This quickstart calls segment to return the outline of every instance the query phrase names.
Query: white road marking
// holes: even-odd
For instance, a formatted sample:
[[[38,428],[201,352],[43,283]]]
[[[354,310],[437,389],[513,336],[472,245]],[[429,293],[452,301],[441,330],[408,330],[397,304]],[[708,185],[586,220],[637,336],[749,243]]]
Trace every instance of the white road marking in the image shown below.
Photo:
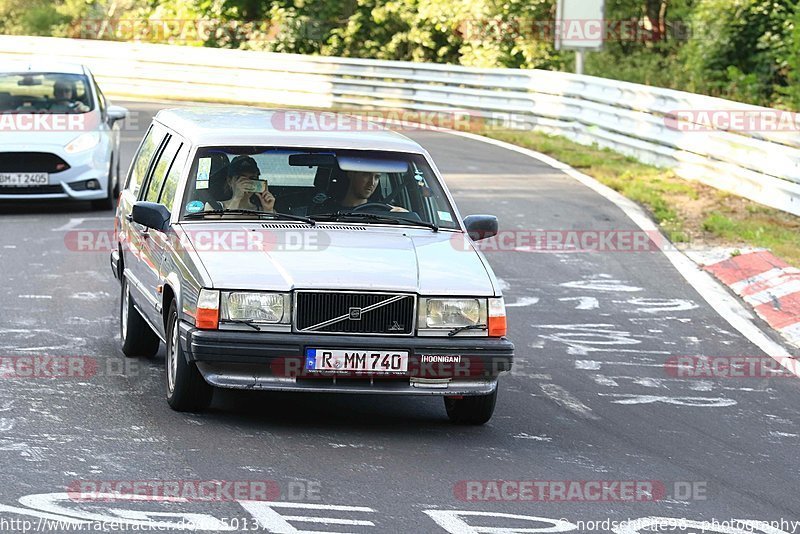
[[[535,305],[540,301],[539,297],[520,297],[516,302],[512,303],[507,303],[505,308],[512,307],[521,307]]]
[[[599,385],[609,387],[618,387],[619,383],[612,378],[604,375],[596,374],[598,375],[592,375],[592,379]]]
[[[736,405],[738,401],[723,397],[691,397],[687,396],[675,397],[652,395],[626,394],[610,394],[598,393],[599,396],[614,397],[619,400],[610,401],[615,404],[631,405],[661,403],[691,407],[724,407]]]
[[[564,520],[514,514],[491,512],[455,510],[423,510],[436,524],[450,534],[460,534],[503,533],[507,534],[522,533],[554,533],[569,532],[577,530],[577,526]],[[466,522],[464,517],[488,517],[528,521],[547,524],[539,528],[497,528],[472,525]]]
[[[622,346],[639,345],[641,341],[632,337],[631,333],[614,329],[614,325],[599,323],[588,323],[584,324],[536,325],[532,326],[547,329],[562,330],[552,334],[540,334],[538,337],[566,344],[568,354],[585,356],[591,352],[612,352],[617,353],[628,352],[640,354],[670,354],[670,351],[631,349],[618,348]]]
[[[564,298],[559,298],[559,301],[567,302],[570,301],[578,301],[578,305],[574,308],[577,310],[588,310],[597,309],[599,306],[599,302],[597,298],[593,297],[566,297]]]
[[[296,528],[287,522],[291,520],[305,522],[310,522],[337,525],[364,526],[374,526],[373,521],[358,519],[347,519],[312,516],[283,516],[273,508],[282,508],[333,511],[358,512],[376,512],[369,507],[313,504],[285,502],[249,501],[239,501],[240,505],[251,514],[258,524],[269,532],[294,533],[308,532]]]
[[[102,291],[97,292],[82,292],[76,293],[71,295],[70,298],[80,300],[99,300],[104,299],[110,297],[109,293]]]
[[[591,290],[609,292],[634,292],[643,291],[643,288],[627,285],[623,282],[619,280],[602,278],[589,278],[591,279],[562,283],[558,285],[569,288]]]
[[[586,370],[600,370],[603,365],[619,365],[624,366],[647,367],[662,367],[666,368],[666,365],[661,363],[647,363],[624,361],[607,361],[583,360],[575,360],[575,369]]]
[[[51,295],[40,295],[30,294],[27,294],[23,295],[18,295],[18,298],[23,299],[40,299],[44,300],[47,299],[51,299],[54,297]]]
[[[70,218],[69,222],[57,228],[51,229],[51,231],[56,232],[62,232],[71,230],[87,221],[92,220],[98,220],[111,221],[114,219],[111,217],[83,217],[81,218]]]
[[[513,436],[514,438],[546,442],[551,442],[553,438],[546,436],[531,435],[523,432]]]
[[[643,298],[639,297],[621,301],[613,301],[616,303],[624,303],[639,307],[632,311],[640,313],[657,313],[671,311],[686,311],[698,308],[698,305],[687,299],[673,299]]]
[[[581,417],[596,420],[600,418],[594,414],[591,409],[562,387],[552,383],[543,383],[539,385],[544,394],[557,404]]]

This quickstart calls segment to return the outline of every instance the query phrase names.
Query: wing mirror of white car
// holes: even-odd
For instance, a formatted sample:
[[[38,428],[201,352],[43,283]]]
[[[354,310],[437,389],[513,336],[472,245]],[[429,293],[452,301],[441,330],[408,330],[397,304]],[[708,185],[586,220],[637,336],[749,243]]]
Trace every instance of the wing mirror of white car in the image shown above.
[[[476,241],[490,238],[497,235],[499,226],[497,217],[492,215],[468,215],[463,221],[467,231],[472,240]]]
[[[128,114],[128,110],[125,108],[120,106],[110,105],[107,109],[107,114],[108,120],[112,123],[126,118]]]
[[[131,219],[135,222],[149,228],[164,232],[169,228],[171,215],[168,209],[163,205],[156,203],[143,201],[139,201],[132,206]]]

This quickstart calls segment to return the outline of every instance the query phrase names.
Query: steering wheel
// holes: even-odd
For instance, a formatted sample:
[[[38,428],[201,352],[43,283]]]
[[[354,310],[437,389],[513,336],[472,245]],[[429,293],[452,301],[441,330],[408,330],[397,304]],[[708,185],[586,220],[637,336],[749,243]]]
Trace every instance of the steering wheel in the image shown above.
[[[352,208],[350,211],[356,212],[365,211],[391,211],[395,207],[389,204],[380,202],[368,202]]]

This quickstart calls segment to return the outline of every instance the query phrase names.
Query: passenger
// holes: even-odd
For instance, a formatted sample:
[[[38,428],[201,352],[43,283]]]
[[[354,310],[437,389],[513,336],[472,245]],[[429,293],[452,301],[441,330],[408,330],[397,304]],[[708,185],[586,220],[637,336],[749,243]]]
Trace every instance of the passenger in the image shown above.
[[[58,80],[53,85],[54,100],[48,109],[50,112],[61,113],[83,113],[89,111],[89,107],[85,104],[75,99],[76,92],[73,82],[65,80]]]
[[[230,162],[225,186],[225,190],[231,197],[227,200],[213,202],[206,205],[206,210],[217,209],[244,209],[268,212],[274,212],[275,197],[269,192],[266,181],[259,180],[260,172],[257,163],[252,157],[245,155],[238,155]],[[262,186],[260,182],[263,182],[263,192],[257,190]]]

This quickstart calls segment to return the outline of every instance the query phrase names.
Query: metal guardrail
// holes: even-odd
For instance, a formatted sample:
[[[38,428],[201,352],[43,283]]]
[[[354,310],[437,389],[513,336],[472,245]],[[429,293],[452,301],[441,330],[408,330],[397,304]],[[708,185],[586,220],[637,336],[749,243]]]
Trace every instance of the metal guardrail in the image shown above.
[[[407,62],[309,56],[208,48],[35,37],[0,36],[0,60],[26,59],[33,54],[55,61],[79,62],[89,65],[105,92],[111,95],[324,108],[367,108],[466,113],[505,121],[505,127],[521,127],[565,136],[582,144],[596,143],[652,164],[673,168],[678,175],[800,216],[800,131],[725,131],[703,122],[699,115],[688,125],[679,111],[737,112],[758,113],[773,110],[695,94],[561,72],[514,69],[483,69]],[[698,132],[679,129],[675,125],[702,127]]]

